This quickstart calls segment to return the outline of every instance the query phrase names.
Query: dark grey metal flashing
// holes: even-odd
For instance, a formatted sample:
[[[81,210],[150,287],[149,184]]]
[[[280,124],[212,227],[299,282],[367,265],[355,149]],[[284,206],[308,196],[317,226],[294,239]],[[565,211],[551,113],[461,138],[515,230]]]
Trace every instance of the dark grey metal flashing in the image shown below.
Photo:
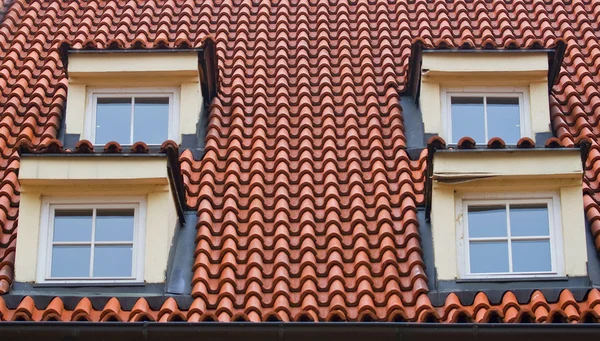
[[[425,133],[424,136],[424,146],[422,147],[425,147],[427,143],[427,141],[428,141],[433,137],[439,136],[439,134],[435,133]]]
[[[425,207],[418,207],[417,210],[417,217],[419,224],[419,233],[421,240],[421,247],[423,260],[425,264],[425,268],[428,281],[428,285],[430,289],[436,288],[436,278],[434,256],[433,243],[433,239],[431,227],[430,223],[426,221]]]
[[[593,236],[590,227],[588,219],[585,219],[586,238],[587,258],[587,269],[590,282],[592,287],[600,288],[600,255],[597,251]]]
[[[428,293],[428,297],[433,305],[437,307],[444,306],[447,297],[451,294],[455,294],[460,300],[463,305],[472,305],[477,294],[481,292],[485,294],[492,305],[500,305],[503,297],[508,290],[514,295],[520,304],[528,304],[531,300],[532,294],[536,291],[540,291],[544,296],[547,302],[552,303],[558,302],[560,294],[563,290],[568,289],[573,295],[576,301],[580,301],[585,300],[586,295],[590,291],[590,287],[572,287],[559,285],[556,287],[545,287],[540,284],[545,282],[538,282],[535,288],[526,288],[520,289],[512,288],[512,283],[503,283],[503,288],[499,289],[493,289],[485,288],[469,290],[463,289],[446,290],[444,291],[432,290]]]
[[[192,271],[194,259],[196,228],[197,211],[186,211],[184,215],[187,223],[180,228],[176,228],[175,234],[173,240],[167,268],[167,281],[166,292],[170,294],[187,295],[191,294]]]
[[[427,341],[431,340],[458,341],[471,341],[482,340],[489,341],[524,340],[563,341],[568,338],[580,341],[597,340],[600,330],[600,324],[570,324],[566,323],[540,324],[491,323],[487,324],[467,323],[455,323],[359,322],[350,323],[342,322],[266,322],[262,323],[246,322],[200,322],[196,323],[178,322],[67,322],[52,321],[40,322],[22,321],[20,322],[0,322],[0,332],[4,339],[18,341],[23,340],[68,341],[97,341],[104,340],[121,341],[148,341],[171,340],[183,341],[204,340],[237,341],[241,340],[282,341],[327,341],[332,340],[361,341],[367,339],[382,341]]]
[[[40,286],[35,284],[22,282],[13,282],[12,289],[8,294],[1,296],[6,301],[17,299],[16,305],[20,302],[20,298],[27,296],[31,296],[37,302],[41,302],[37,307],[44,306],[44,302],[48,301],[55,297],[70,297],[76,300],[86,297],[90,298],[97,297],[109,297],[131,298],[136,300],[140,297],[148,298],[151,297],[160,297],[165,296],[165,283],[149,283],[137,285],[113,285],[101,286],[97,285],[83,286],[70,286],[62,284],[51,286]]]
[[[198,144],[198,139],[197,134],[183,134],[182,137],[181,144],[181,148],[184,149],[188,149],[192,150],[197,148]]]
[[[423,148],[425,144],[424,135],[424,126],[421,112],[418,108],[412,96],[401,96],[402,113],[404,121],[404,128],[407,145],[408,148]]]
[[[552,132],[545,132],[541,133],[536,133],[535,136],[535,143],[536,147],[541,148],[545,147],[545,144],[547,140],[553,137],[553,136]]]
[[[195,160],[201,160],[204,155],[205,141],[208,125],[209,117],[208,103],[205,102],[209,99],[204,98],[205,103],[202,107],[199,113],[199,117],[196,126],[196,132],[193,134],[186,134],[182,135],[181,148],[182,150],[186,150],[186,149],[191,151]]]
[[[432,231],[431,225],[425,218],[425,208],[419,207],[417,213],[423,258],[430,291],[428,296],[434,306],[443,306],[448,295],[452,293],[456,294],[464,305],[470,305],[477,293],[482,292],[486,294],[492,304],[499,304],[504,294],[509,290],[514,293],[520,303],[524,304],[528,303],[533,292],[537,290],[541,291],[548,301],[553,302],[557,301],[562,290],[569,289],[577,300],[583,300],[595,282],[600,284],[600,262],[593,243],[590,230],[586,228],[586,235],[588,243],[588,267],[594,269],[589,276],[550,278],[528,278],[516,280],[512,279],[490,280],[477,280],[473,279],[467,280],[438,280],[435,268]]]
[[[76,144],[80,141],[81,137],[80,138],[80,134],[69,134],[65,132],[65,133],[61,134],[58,139],[63,143],[64,148],[74,149]],[[64,116],[63,114],[63,119],[60,121],[64,122],[65,120]],[[62,129],[61,127],[61,131],[62,133]],[[61,126],[62,128],[62,123]]]

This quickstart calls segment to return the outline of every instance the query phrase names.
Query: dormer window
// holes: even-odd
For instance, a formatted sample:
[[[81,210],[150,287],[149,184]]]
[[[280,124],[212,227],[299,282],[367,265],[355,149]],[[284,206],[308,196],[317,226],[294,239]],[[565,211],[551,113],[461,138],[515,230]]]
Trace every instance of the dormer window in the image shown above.
[[[506,198],[500,199],[487,199],[476,194],[468,194],[457,198],[457,207],[459,220],[457,224],[458,234],[465,237],[458,240],[459,268],[459,276],[466,278],[484,278],[562,275],[564,271],[560,260],[565,258],[562,249],[562,230],[560,212],[560,199],[557,191],[535,195],[531,194],[516,198],[503,194]]]
[[[551,135],[548,90],[555,78],[557,67],[553,65],[555,58],[551,60],[547,52],[539,51],[516,52],[512,51],[481,51],[477,52],[428,50],[423,52],[420,71],[419,102],[425,134],[441,136],[447,143],[456,144],[464,137],[472,138],[479,145],[486,144],[491,138],[500,137],[507,145],[516,145],[521,138],[527,137],[538,143],[544,143]]]
[[[426,211],[430,212],[437,278],[444,281],[465,280],[478,280],[493,281],[498,279],[524,280],[530,278],[542,278],[587,275],[585,229],[583,206],[581,195],[582,177],[581,150],[575,148],[531,149],[507,146],[500,149],[465,149],[463,144],[461,148],[429,147],[433,156],[429,165],[431,174],[426,185],[432,195],[426,201]]]
[[[61,134],[65,147],[72,149],[79,140],[89,140],[94,146],[102,146],[109,141],[115,141],[122,145],[132,145],[139,141],[151,146],[158,146],[169,139],[188,148],[201,148],[207,122],[207,109],[210,102],[216,95],[217,81],[216,54],[212,40],[206,40],[202,48],[175,50],[146,49],[136,50],[70,50],[66,47],[61,47],[61,58],[67,70],[68,80],[67,105]]]
[[[159,145],[168,139],[177,140],[179,113],[177,108],[178,89],[163,90],[159,89],[144,90],[140,89],[122,90],[96,90],[92,89],[89,94],[92,103],[86,117],[87,125],[87,135],[95,145],[103,145],[111,141],[116,141],[123,145],[131,145],[138,141],[142,141],[149,145]]]
[[[516,145],[520,138],[530,135],[528,127],[528,120],[529,114],[524,95],[527,89],[491,89],[449,89],[443,92],[444,104],[445,137],[450,144],[457,144],[461,138],[467,136],[473,138],[477,144],[484,144],[494,137],[501,137],[506,144]]]

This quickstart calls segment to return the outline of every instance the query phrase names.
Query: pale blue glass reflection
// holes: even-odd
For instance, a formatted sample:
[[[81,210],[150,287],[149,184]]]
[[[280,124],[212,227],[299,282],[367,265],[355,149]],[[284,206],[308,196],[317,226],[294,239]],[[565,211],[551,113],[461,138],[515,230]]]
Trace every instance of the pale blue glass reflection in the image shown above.
[[[502,205],[498,206],[468,206],[468,218],[469,238],[494,237],[506,237],[507,233],[506,207]]]
[[[97,212],[95,238],[96,242],[115,241],[133,241],[134,229],[134,209],[107,210],[99,209]]]
[[[503,139],[506,144],[516,144],[521,137],[520,116],[519,97],[486,97],[487,107],[488,133],[488,138],[499,137]]]
[[[169,113],[169,98],[144,98],[136,97],[134,111],[134,123],[133,142],[142,141],[148,144],[161,144],[168,139]]]
[[[53,246],[52,254],[51,277],[89,277],[89,271],[91,251],[90,246],[57,246]]]
[[[457,143],[463,137],[471,137],[478,143],[488,143],[485,139],[485,128],[483,98],[481,97],[451,97],[451,114],[452,136],[452,143]]]
[[[92,219],[93,213],[91,209],[84,210],[56,210],[54,216],[54,222],[53,241],[58,242],[87,242],[91,241],[92,229]]]
[[[118,245],[102,246],[96,245],[95,250],[93,272],[93,277],[132,277],[132,259],[133,249],[132,245]]]
[[[516,237],[523,236],[549,236],[549,221],[548,208],[546,204],[536,204],[534,205],[510,205],[511,235]]]
[[[470,271],[475,274],[480,273],[504,273],[509,271],[508,256],[508,241],[480,242],[476,242],[472,241],[469,248],[470,256]]]
[[[525,241],[512,241],[513,272],[548,272],[552,270],[551,259],[551,248],[549,240],[529,240]]]
[[[131,114],[132,98],[97,98],[96,114],[95,143],[102,145],[110,141],[115,141],[121,144],[130,144],[131,122]]]

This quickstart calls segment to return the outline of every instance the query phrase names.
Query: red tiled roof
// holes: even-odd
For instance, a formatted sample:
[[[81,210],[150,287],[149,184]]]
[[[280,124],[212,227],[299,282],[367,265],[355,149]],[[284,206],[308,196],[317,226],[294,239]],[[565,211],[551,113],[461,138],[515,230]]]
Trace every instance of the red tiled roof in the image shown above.
[[[435,307],[431,304],[426,295],[420,295],[414,306],[404,307],[399,301],[389,300],[385,306],[376,309],[364,308],[359,315],[354,315],[352,311],[343,306],[333,307],[323,319],[311,312],[294,316],[286,309],[273,314],[265,314],[253,307],[248,307],[242,312],[233,315],[231,310],[225,309],[216,312],[208,307],[204,299],[196,298],[187,309],[180,309],[174,298],[168,298],[158,307],[152,308],[146,299],[140,297],[130,310],[123,309],[118,298],[112,297],[99,307],[94,307],[89,298],[81,298],[74,307],[67,309],[62,299],[57,297],[48,303],[46,307],[36,307],[34,300],[28,296],[24,297],[16,307],[9,309],[0,295],[0,321],[158,321],[162,322],[175,321],[197,322],[202,321],[316,321],[320,319],[327,321],[336,321],[353,320],[358,321],[437,322],[451,323],[462,322],[474,322],[478,323],[505,322],[511,323],[518,322],[559,322],[600,322],[600,292],[596,289],[592,289],[585,300],[578,303],[569,290],[562,291],[557,302],[549,303],[540,291],[533,292],[528,304],[520,304],[514,294],[506,292],[498,304],[492,304],[484,292],[476,295],[471,305],[463,305],[457,295],[453,294],[448,295],[443,306]]]
[[[552,124],[561,145],[571,146],[584,135],[592,140],[584,186],[585,208],[599,249],[600,245],[600,213],[598,121],[600,114],[600,56],[599,33],[600,2],[594,1],[397,1],[318,2],[285,0],[272,2],[212,1],[13,1],[0,25],[0,159],[0,293],[6,293],[12,281],[19,198],[17,145],[26,139],[36,146],[55,139],[65,105],[67,85],[58,50],[65,41],[74,47],[200,47],[204,38],[212,37],[216,43],[219,72],[219,93],[211,105],[204,160],[195,162],[190,151],[184,151],[181,160],[189,206],[198,210],[199,219],[192,292],[202,312],[224,322],[240,317],[256,321],[275,316],[283,320],[311,319],[326,320],[335,315],[341,319],[358,320],[368,315],[377,320],[392,320],[395,311],[403,312],[405,319],[422,321],[428,293],[416,216],[416,206],[423,203],[426,150],[417,161],[408,157],[399,93],[406,88],[411,46],[419,40],[427,48],[528,48],[553,46],[561,38],[568,43],[563,65],[550,99]],[[552,321],[556,313],[573,322],[598,313],[596,290],[579,303],[571,298],[550,305],[534,296],[529,304],[520,304],[507,293],[508,303],[497,308],[501,317],[508,321],[520,320],[519,311],[530,311],[535,321]],[[477,321],[486,321],[486,302],[464,307],[450,295],[450,307],[431,309],[442,321],[453,321],[457,313],[464,310]],[[101,320],[119,304],[114,299],[111,308],[92,309],[87,302],[80,303],[93,320]],[[24,298],[22,311],[36,321],[55,310],[38,311]],[[1,319],[13,319],[18,310],[4,309],[0,303]],[[124,321],[138,317],[136,310],[117,314]],[[155,320],[163,319],[162,310],[147,312]],[[61,319],[73,319],[73,312],[60,312]],[[194,309],[181,315],[192,320]],[[53,306],[62,307],[58,298]]]

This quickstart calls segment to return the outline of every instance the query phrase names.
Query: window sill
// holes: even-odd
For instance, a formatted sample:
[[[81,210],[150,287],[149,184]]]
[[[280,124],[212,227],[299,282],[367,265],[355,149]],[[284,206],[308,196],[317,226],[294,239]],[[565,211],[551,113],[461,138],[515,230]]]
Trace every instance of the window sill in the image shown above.
[[[471,283],[494,282],[516,282],[547,281],[568,281],[569,277],[567,276],[557,276],[549,275],[547,276],[541,276],[533,277],[535,276],[525,277],[506,277],[484,278],[457,278],[455,283]]]
[[[77,283],[71,282],[46,282],[32,283],[32,287],[37,287],[41,288],[48,287],[116,287],[120,286],[127,287],[137,286],[142,287],[146,285],[146,282],[134,281],[121,281],[117,282],[81,282]]]

